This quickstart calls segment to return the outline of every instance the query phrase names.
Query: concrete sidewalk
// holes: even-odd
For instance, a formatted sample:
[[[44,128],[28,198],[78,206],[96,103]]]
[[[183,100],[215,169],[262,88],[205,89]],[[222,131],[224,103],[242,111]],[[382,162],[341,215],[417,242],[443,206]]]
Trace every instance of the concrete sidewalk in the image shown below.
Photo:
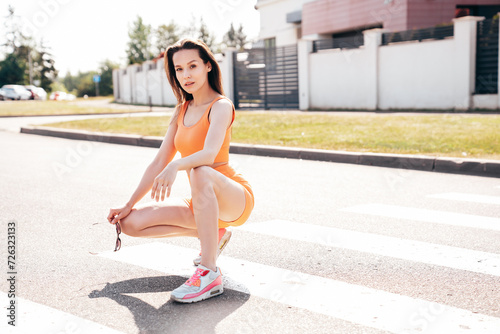
[[[231,143],[230,153],[266,156],[296,159],[312,160],[375,166],[447,173],[450,173],[500,178],[500,161],[490,160],[468,159],[411,155],[368,153],[323,150],[302,148],[293,148],[274,146],[254,145]],[[159,148],[164,137],[101,133],[36,126],[22,126],[20,130],[21,133],[51,136],[70,139],[95,141],[118,144],[152,147]]]

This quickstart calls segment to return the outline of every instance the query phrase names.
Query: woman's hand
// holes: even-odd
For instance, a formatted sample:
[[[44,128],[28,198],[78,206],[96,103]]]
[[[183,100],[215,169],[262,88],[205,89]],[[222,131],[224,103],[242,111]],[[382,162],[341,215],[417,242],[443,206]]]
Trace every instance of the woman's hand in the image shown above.
[[[175,180],[178,170],[177,166],[174,162],[170,162],[155,179],[152,188],[151,194],[151,198],[156,200],[158,202],[161,197],[162,202],[165,198],[165,194],[167,198],[170,196],[171,188]]]
[[[128,204],[124,206],[119,208],[110,209],[110,212],[107,218],[108,220],[111,224],[115,224],[127,216],[128,216],[132,209],[132,207]]]

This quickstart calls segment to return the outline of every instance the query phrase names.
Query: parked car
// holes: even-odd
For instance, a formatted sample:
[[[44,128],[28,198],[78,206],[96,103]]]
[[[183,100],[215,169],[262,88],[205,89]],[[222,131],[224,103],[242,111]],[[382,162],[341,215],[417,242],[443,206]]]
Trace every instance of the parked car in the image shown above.
[[[46,100],[47,98],[47,93],[44,89],[40,87],[36,87],[36,92],[40,100]]]
[[[49,98],[50,100],[63,101],[71,101],[76,99],[76,97],[75,95],[60,91],[54,91],[56,92],[52,92]]]
[[[4,97],[5,99],[18,100],[27,100],[31,97],[32,93],[23,87],[24,86],[18,85],[5,85],[1,88],[4,92]]]
[[[52,92],[49,97],[49,100],[53,100],[58,101],[64,100],[67,94],[67,93],[60,91],[54,91],[56,92]]]
[[[34,86],[33,85],[29,85],[24,87],[32,93],[32,98],[30,99],[39,100],[46,100],[47,98],[47,94],[45,90],[43,88]]]
[[[5,94],[4,92],[0,87],[0,100],[5,100],[5,96],[4,98]]]
[[[25,85],[25,89],[29,91],[31,93],[31,97],[30,95],[29,100],[35,100],[35,99],[37,96],[33,89],[29,88],[26,86]]]

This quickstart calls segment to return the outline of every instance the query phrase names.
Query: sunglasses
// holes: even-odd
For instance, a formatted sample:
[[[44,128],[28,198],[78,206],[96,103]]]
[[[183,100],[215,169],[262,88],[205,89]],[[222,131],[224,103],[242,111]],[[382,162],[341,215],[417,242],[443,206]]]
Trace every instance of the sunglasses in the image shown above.
[[[119,222],[118,222],[114,225],[116,226],[117,238],[115,248],[115,252],[119,250],[121,247],[121,240],[119,236],[120,236],[121,232],[121,227]]]

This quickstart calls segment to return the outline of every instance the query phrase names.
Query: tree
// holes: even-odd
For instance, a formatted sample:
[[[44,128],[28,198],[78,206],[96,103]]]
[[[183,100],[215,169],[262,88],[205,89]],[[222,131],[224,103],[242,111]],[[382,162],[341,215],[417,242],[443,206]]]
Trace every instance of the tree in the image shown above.
[[[227,47],[234,47],[240,50],[243,50],[246,43],[248,42],[246,34],[243,31],[243,27],[240,23],[240,25],[237,31],[234,28],[233,23],[231,23],[230,28],[226,34],[224,36],[223,40],[223,44]]]
[[[172,21],[167,25],[163,25],[159,26],[156,30],[156,47],[159,54],[165,50],[169,46],[173,44],[179,40],[178,26]]]
[[[52,83],[57,79],[58,73],[55,67],[55,62],[52,55],[49,50],[44,44],[42,40],[34,62],[34,68],[35,76],[39,78],[40,82],[40,86],[46,90],[50,89]]]
[[[94,75],[100,75],[101,79],[99,86],[99,92],[101,96],[113,95],[113,80],[112,76],[113,70],[120,67],[120,65],[109,60],[105,60],[101,62],[97,71],[93,71],[81,73],[81,72],[74,76],[68,72],[64,78],[60,83],[64,85],[67,89],[67,90],[80,97],[85,95],[94,96],[96,95],[96,88],[93,79]]]
[[[79,73],[78,80],[77,91],[79,96],[89,95],[90,96],[97,96],[96,91],[95,84],[93,81],[93,76],[98,73],[94,71],[92,72]]]
[[[0,82],[25,85],[30,84],[37,78],[40,82],[40,86],[49,91],[51,85],[57,77],[58,72],[55,68],[55,62],[47,47],[43,44],[43,39],[38,46],[34,39],[21,33],[21,25],[13,7],[9,5],[9,13],[5,20],[6,34],[6,43],[2,45],[6,51],[6,55],[5,60],[0,63]]]
[[[243,50],[245,45],[249,41],[247,40],[247,36],[243,31],[243,27],[241,22],[235,37],[236,41],[236,44],[239,49],[239,50]]]
[[[226,47],[236,47],[237,43],[236,36],[236,32],[234,28],[233,23],[231,23],[230,28],[223,38],[223,43],[224,43]]]
[[[200,21],[199,36],[198,38],[204,42],[211,50],[214,45],[215,39],[215,38],[213,34],[209,31],[207,26],[206,25],[201,17]]]
[[[203,18],[200,18],[200,24],[198,27],[196,17],[192,16],[191,19],[191,23],[186,27],[182,30],[182,35],[187,38],[187,37],[202,40],[211,50],[214,45],[215,40],[215,36],[210,32],[206,24],[204,23]]]
[[[6,41],[2,46],[4,47],[7,53],[16,53],[17,49],[20,45],[23,37],[21,33],[21,30],[19,25],[18,16],[15,15],[15,10],[13,6],[9,4],[8,9],[8,14],[5,18],[4,24],[6,31],[5,37]]]
[[[119,68],[120,65],[109,60],[102,61],[100,66],[99,71],[101,78],[101,82],[99,83],[99,87],[100,95],[105,96],[113,94],[113,69]]]
[[[68,93],[68,89],[64,86],[64,84],[58,81],[54,81],[50,86],[48,90],[47,91],[51,92],[60,91]]]
[[[182,29],[182,35],[187,38],[187,37],[192,38],[198,38],[198,35],[197,22],[195,17],[192,13],[191,16],[190,22],[187,26]]]
[[[128,62],[128,64],[132,64],[141,63],[151,58],[150,45],[151,26],[144,24],[142,18],[138,15],[137,19],[129,30],[129,36],[130,40],[128,43],[128,49],[126,50]]]
[[[4,24],[6,31],[5,37],[6,41],[2,46],[5,53],[5,59],[0,64],[0,81],[4,84],[25,84],[28,72],[28,57],[29,47],[25,45],[26,40],[20,31],[18,16],[15,15],[15,8],[9,5],[8,10],[8,14],[5,18]]]
[[[77,86],[77,82],[76,78],[72,76],[70,72],[69,71],[65,74],[67,75],[61,80],[62,84],[66,87],[68,91],[71,91],[76,90]]]
[[[6,84],[24,84],[25,63],[21,62],[19,58],[15,54],[11,53],[6,56],[6,58],[0,62],[0,87]]]

